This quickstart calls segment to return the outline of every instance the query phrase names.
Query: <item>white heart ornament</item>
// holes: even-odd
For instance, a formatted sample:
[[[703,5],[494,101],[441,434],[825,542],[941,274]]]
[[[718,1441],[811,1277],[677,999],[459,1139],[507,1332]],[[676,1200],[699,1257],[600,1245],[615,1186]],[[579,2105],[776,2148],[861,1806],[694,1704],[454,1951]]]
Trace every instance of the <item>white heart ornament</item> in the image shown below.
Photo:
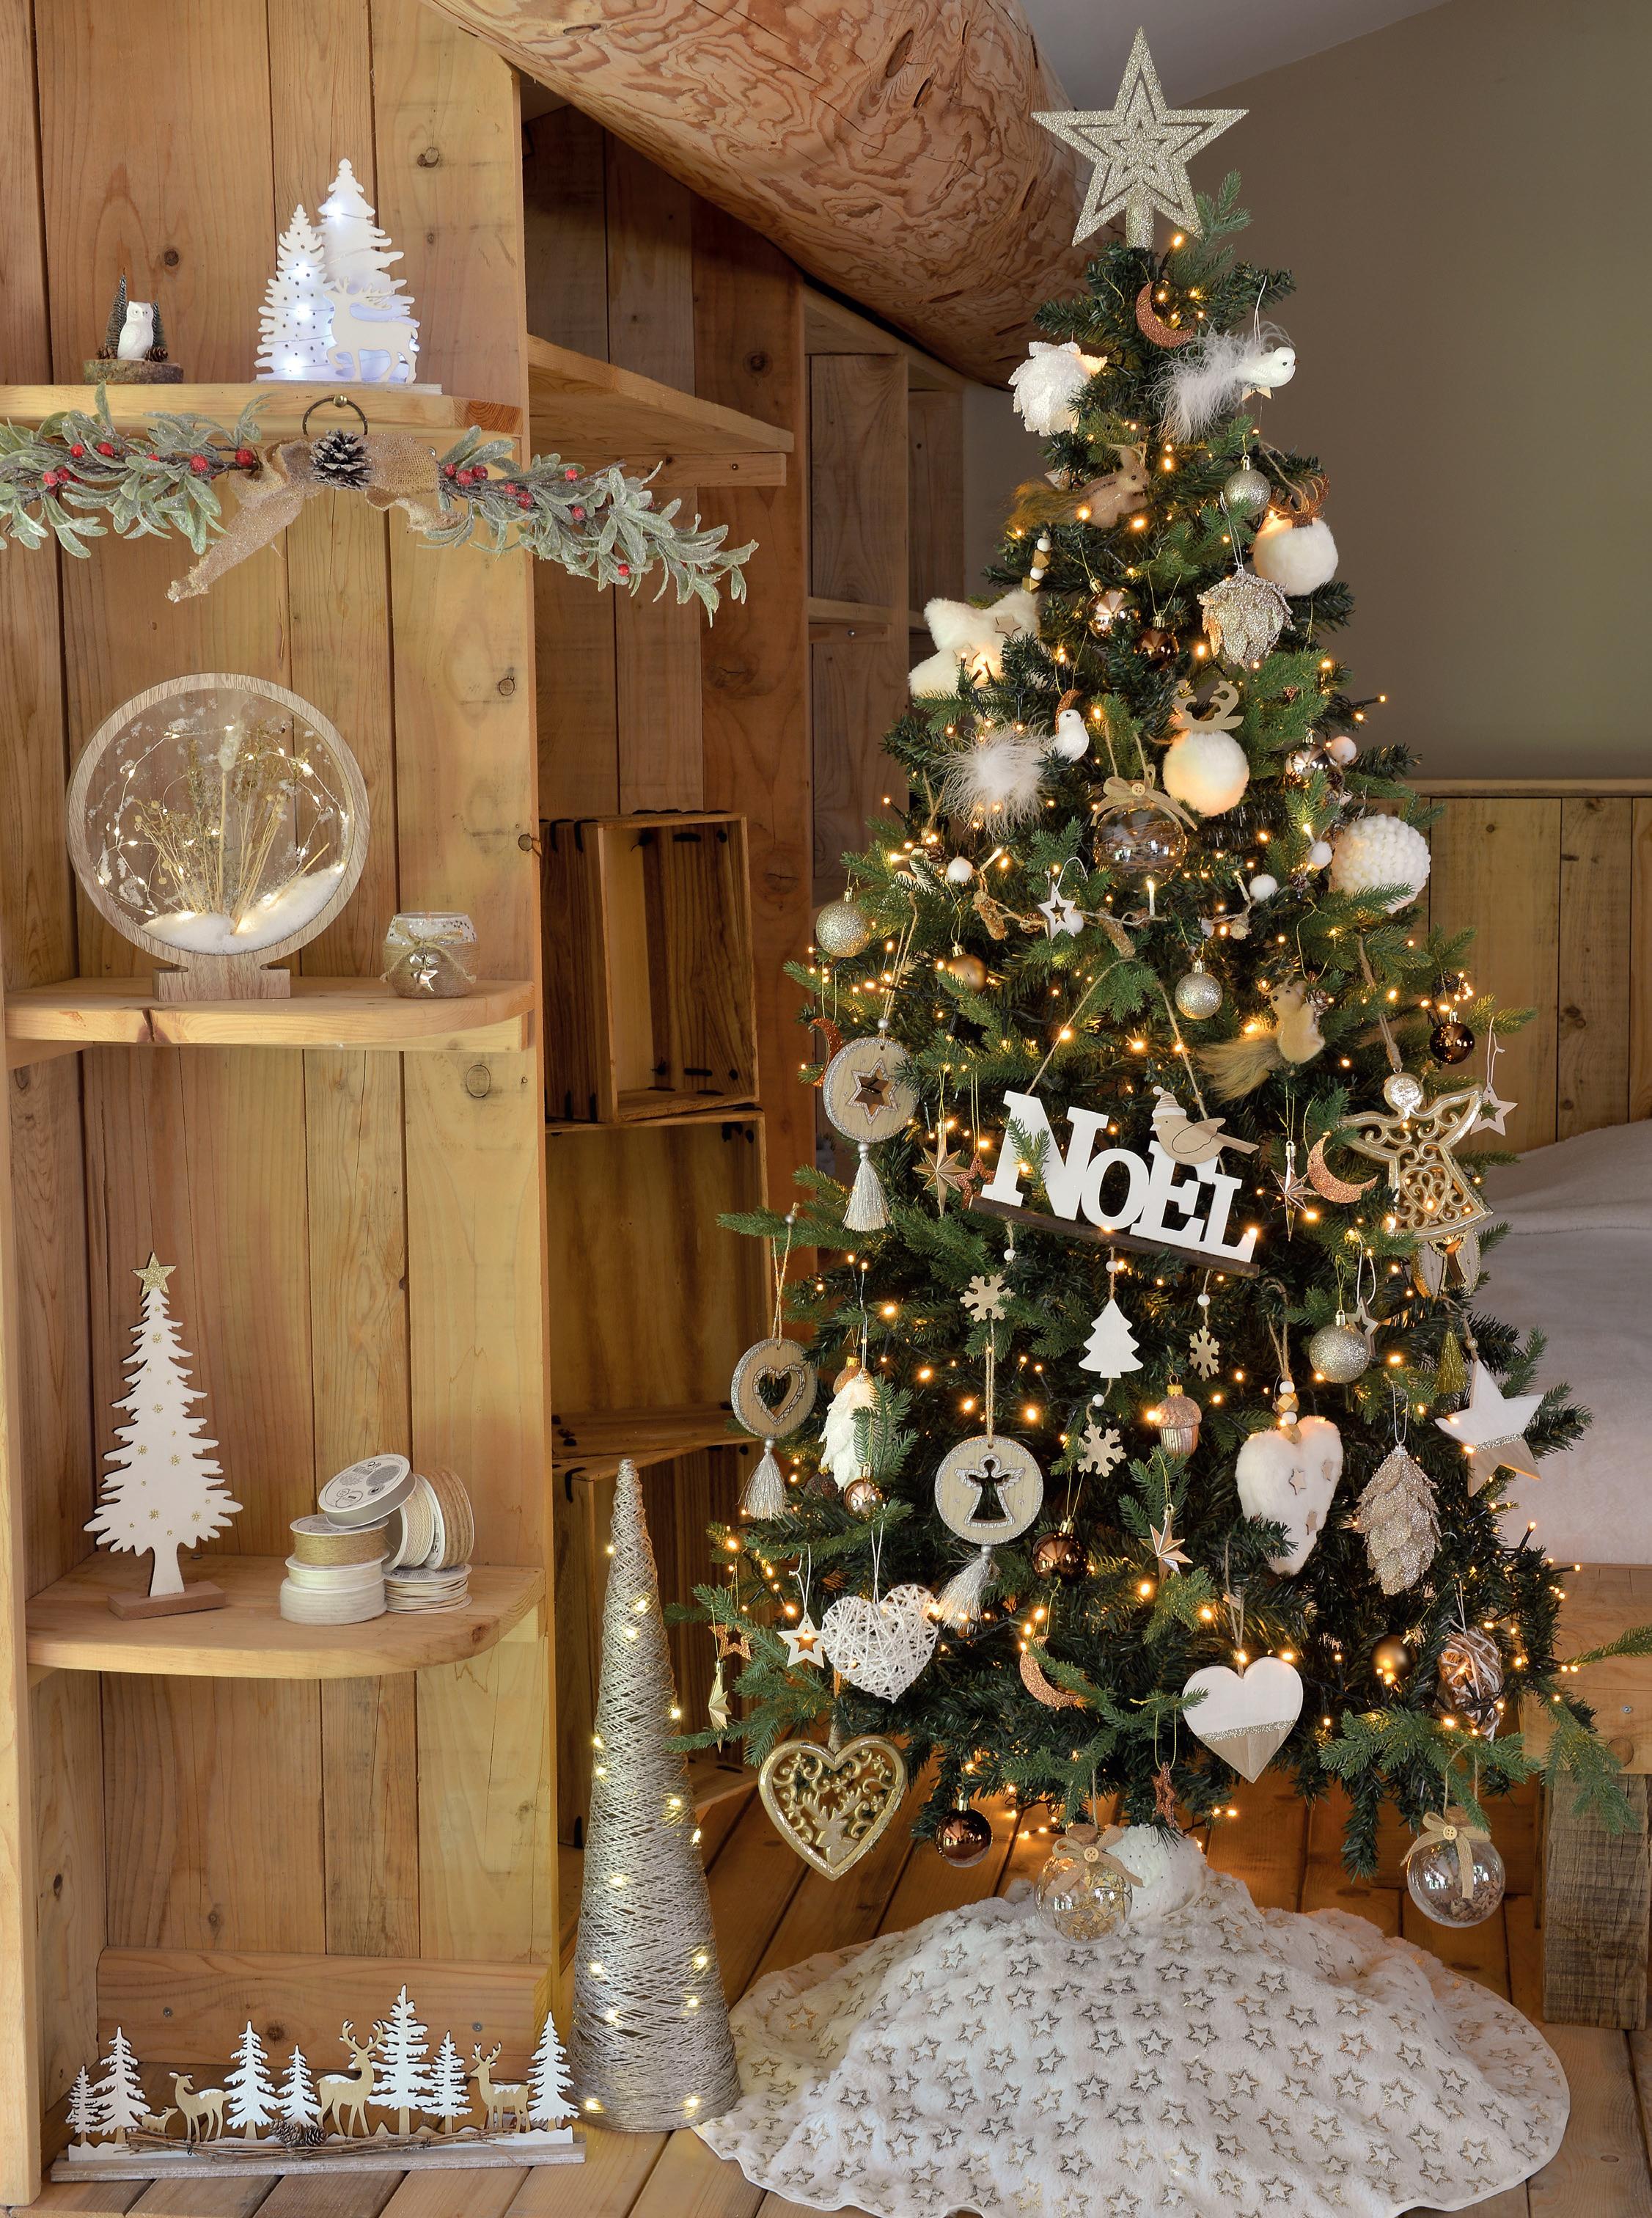
[[[1343,1468],[1343,1445],[1337,1427],[1328,1420],[1311,1416],[1297,1421],[1295,1440],[1284,1429],[1271,1428],[1253,1433],[1241,1449],[1234,1469],[1239,1497],[1247,1516],[1278,1522],[1284,1527],[1290,1546],[1286,1553],[1268,1559],[1275,1573],[1294,1574],[1302,1569],[1324,1527]]]
[[[826,1612],[820,1628],[821,1643],[835,1670],[857,1688],[887,1701],[893,1701],[915,1681],[930,1660],[938,1639],[939,1624],[931,1614],[934,1598],[929,1590],[915,1583],[896,1587],[875,1602],[857,1595],[842,1597]]]
[[[1279,1657],[1263,1657],[1249,1665],[1242,1675],[1224,1665],[1210,1665],[1195,1671],[1185,1684],[1184,1697],[1204,1696],[1185,1713],[1185,1721],[1194,1735],[1249,1781],[1255,1781],[1285,1741],[1300,1715],[1304,1698],[1303,1682],[1294,1667]]]

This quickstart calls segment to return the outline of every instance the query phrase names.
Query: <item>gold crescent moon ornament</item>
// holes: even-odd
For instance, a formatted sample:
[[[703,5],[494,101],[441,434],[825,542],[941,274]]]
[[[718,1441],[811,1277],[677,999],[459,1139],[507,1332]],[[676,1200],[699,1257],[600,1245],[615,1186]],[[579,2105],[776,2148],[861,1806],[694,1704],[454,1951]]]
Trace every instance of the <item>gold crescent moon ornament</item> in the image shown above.
[[[1048,1678],[1038,1658],[1030,1648],[1023,1648],[1019,1661],[1020,1676],[1026,1688],[1038,1701],[1053,1709],[1085,1707],[1081,1697],[1057,1686]]]
[[[1325,1140],[1322,1137],[1314,1145],[1308,1158],[1307,1174],[1313,1186],[1324,1199],[1336,1203],[1349,1204],[1359,1199],[1377,1182],[1375,1177],[1357,1183],[1340,1179],[1328,1168],[1324,1157]]]
[[[822,1015],[815,1015],[809,1019],[810,1031],[820,1032],[826,1051],[821,1061],[820,1075],[813,1081],[817,1089],[824,1086],[826,1068],[836,1056],[842,1046],[842,1037],[839,1028],[832,1019]]]
[[[1142,287],[1136,297],[1135,307],[1135,321],[1142,334],[1156,345],[1167,349],[1179,348],[1191,343],[1198,335],[1195,330],[1182,331],[1167,324],[1158,316],[1153,306],[1151,281]]]

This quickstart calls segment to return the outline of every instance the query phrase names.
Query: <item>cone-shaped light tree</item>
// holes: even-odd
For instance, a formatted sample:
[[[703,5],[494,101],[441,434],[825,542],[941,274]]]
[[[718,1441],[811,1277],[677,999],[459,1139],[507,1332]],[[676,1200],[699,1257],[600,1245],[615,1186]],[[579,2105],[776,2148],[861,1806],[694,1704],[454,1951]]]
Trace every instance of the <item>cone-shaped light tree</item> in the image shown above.
[[[728,2109],[740,2091],[716,1949],[692,1793],[676,1737],[680,1730],[658,1583],[636,1469],[626,1460],[616,1478],[603,1626],[600,1682],[576,1961],[570,2060],[574,2091],[584,2110],[606,2127],[622,2131],[657,2131],[702,2122]]]

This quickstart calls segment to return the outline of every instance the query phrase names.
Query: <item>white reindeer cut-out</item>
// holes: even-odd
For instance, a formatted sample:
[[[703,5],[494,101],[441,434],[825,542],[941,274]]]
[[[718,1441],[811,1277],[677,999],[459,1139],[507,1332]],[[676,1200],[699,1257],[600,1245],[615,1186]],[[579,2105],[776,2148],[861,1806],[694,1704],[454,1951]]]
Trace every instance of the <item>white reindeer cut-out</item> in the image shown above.
[[[407,313],[406,304],[381,288],[357,292],[353,288],[344,294],[333,293],[331,337],[326,352],[329,369],[339,379],[371,383],[411,384],[415,381],[418,325]]]
[[[226,2092],[221,2087],[195,2091],[191,2074],[173,2073],[172,2078],[176,2108],[185,2122],[185,2141],[190,2143],[223,2137]]]
[[[335,2129],[346,2139],[355,2133],[367,2134],[366,2108],[374,2089],[374,2052],[384,2032],[383,2023],[375,2021],[367,2044],[357,2043],[354,2038],[352,2021],[343,2022],[340,2041],[352,2051],[352,2069],[319,2075],[315,2085],[324,2127],[331,2115]]]
[[[496,2042],[485,2057],[479,2042],[473,2048],[472,2067],[467,2076],[474,2081],[486,2112],[485,2132],[504,2132],[507,2116],[513,2130],[523,2131],[527,2121],[529,2091],[526,2083],[492,2082],[490,2070],[500,2055],[502,2044]]]

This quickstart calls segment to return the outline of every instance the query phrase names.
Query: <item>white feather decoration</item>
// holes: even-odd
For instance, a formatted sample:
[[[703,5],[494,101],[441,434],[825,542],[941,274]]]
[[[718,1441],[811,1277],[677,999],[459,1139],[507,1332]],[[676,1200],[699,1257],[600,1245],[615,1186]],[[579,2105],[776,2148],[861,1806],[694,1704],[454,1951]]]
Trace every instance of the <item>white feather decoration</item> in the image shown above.
[[[951,816],[984,821],[994,832],[1015,828],[1031,821],[1040,812],[1043,797],[1043,783],[1046,767],[1047,738],[995,726],[986,729],[953,757],[944,782],[941,796],[944,808]]]
[[[1009,381],[1015,406],[1028,430],[1043,436],[1076,429],[1073,404],[1086,382],[1104,366],[1103,359],[1085,356],[1076,342],[1058,344],[1032,340],[1028,359],[1012,374]]]
[[[1270,394],[1294,375],[1296,355],[1275,326],[1241,334],[1212,333],[1169,358],[1160,384],[1160,416],[1166,437],[1180,444],[1193,442],[1253,391]]]
[[[1270,516],[1257,532],[1251,555],[1253,568],[1292,597],[1310,594],[1331,580],[1338,567],[1338,550],[1329,527],[1319,517],[1295,525],[1287,518]]]
[[[822,1437],[820,1467],[842,1488],[847,1487],[862,1471],[856,1444],[855,1418],[857,1412],[872,1408],[876,1401],[875,1384],[869,1372],[857,1367],[836,1392],[827,1411]]]

